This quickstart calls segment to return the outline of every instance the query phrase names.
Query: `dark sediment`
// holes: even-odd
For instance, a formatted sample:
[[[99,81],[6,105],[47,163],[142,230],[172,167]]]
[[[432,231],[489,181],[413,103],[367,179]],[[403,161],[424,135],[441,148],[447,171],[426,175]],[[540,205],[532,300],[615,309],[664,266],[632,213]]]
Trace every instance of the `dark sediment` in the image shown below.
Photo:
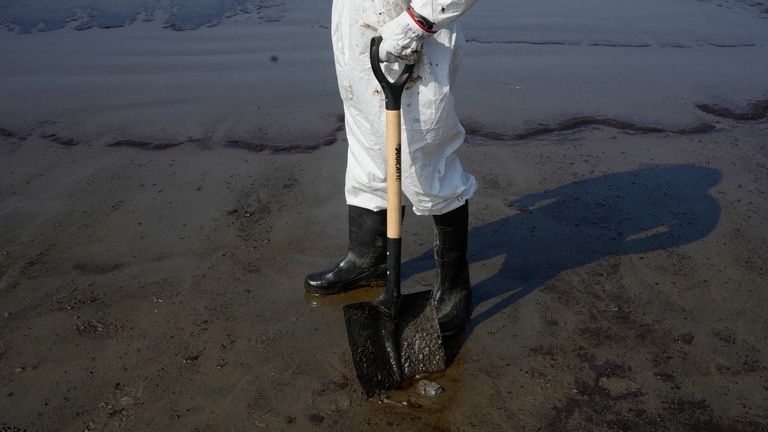
[[[61,137],[55,134],[46,134],[41,136],[41,137],[49,140],[57,144],[65,146],[76,146],[80,144],[80,142],[76,140],[71,138]]]
[[[469,38],[466,42],[482,44],[498,44],[509,45],[513,44],[532,45],[572,46],[610,47],[629,48],[642,48],[651,47],[652,45],[646,42],[630,43],[617,43],[601,42],[595,41],[584,43],[580,41],[548,41],[544,40],[540,41],[528,40],[486,40],[474,38]]]
[[[110,273],[119,269],[125,264],[121,263],[109,263],[105,264],[101,263],[81,262],[73,265],[73,269],[77,271],[82,274],[86,274],[90,275]]]
[[[708,114],[727,119],[741,121],[756,121],[764,119],[768,114],[768,99],[750,102],[745,111],[737,111],[721,105],[715,104],[699,104],[695,106],[700,110]]]
[[[317,142],[313,144],[270,144],[258,142],[253,142],[241,140],[229,140],[225,142],[225,146],[229,148],[236,148],[243,149],[254,152],[262,152],[267,151],[275,154],[306,153],[318,150],[318,149],[336,144],[339,141],[337,135],[344,130],[344,116],[339,114],[336,118],[336,123],[332,130]]]
[[[531,45],[554,46],[578,46],[597,47],[620,48],[650,48],[654,47],[665,48],[692,48],[692,46],[687,44],[682,44],[678,42],[660,42],[656,45],[645,42],[628,42],[624,43],[616,42],[594,41],[571,41],[565,40],[561,41],[555,40],[527,40],[523,39],[499,40],[490,40],[474,38],[468,38],[466,42],[488,45]],[[703,41],[696,46],[714,47],[719,48],[733,48],[756,47],[756,43],[722,43]]]
[[[197,140],[190,140],[174,142],[153,142],[137,140],[129,140],[120,140],[107,145],[109,147],[125,147],[138,148],[144,150],[163,150],[179,146],[186,143],[197,142]]]
[[[721,48],[734,48],[749,47],[753,47],[757,46],[757,44],[751,43],[745,43],[727,44],[708,42],[707,44],[710,46]]]
[[[238,148],[256,152],[266,151],[277,154],[307,153],[336,144],[338,140],[338,134],[344,130],[344,115],[338,115],[331,130],[314,143],[308,144],[287,143],[283,144],[255,142],[242,140],[227,140],[223,142],[224,146],[230,148]],[[152,151],[165,150],[187,144],[198,144],[206,140],[199,138],[191,138],[182,141],[156,142],[147,140],[125,139],[115,141],[106,145],[108,147],[126,147]],[[81,145],[82,141],[69,137],[63,137],[49,132],[38,135],[42,138],[63,146],[71,147]],[[26,136],[6,128],[0,128],[0,137],[7,137],[22,140],[26,139]]]
[[[18,140],[22,140],[26,139],[26,136],[17,133],[11,130],[4,128],[0,128],[0,137],[6,137],[13,138]]]
[[[679,135],[705,133],[715,129],[714,124],[702,123],[685,128],[673,129],[643,125],[617,119],[582,116],[565,120],[553,125],[538,126],[516,133],[507,133],[493,130],[475,121],[465,119],[464,123],[467,134],[495,141],[516,141],[540,137],[554,133],[571,131],[591,126],[601,126],[629,132],[644,133],[670,133]],[[332,130],[314,144],[298,144],[294,143],[282,144],[241,140],[225,140],[224,147],[237,148],[255,152],[269,152],[277,154],[306,153],[336,144],[338,140],[337,134],[344,130],[344,116],[339,114]],[[189,143],[199,143],[203,139],[189,139],[184,141],[166,142],[155,142],[142,140],[124,139],[107,144],[108,147],[127,147],[145,150],[163,150]],[[756,120],[765,116],[768,109],[768,102],[750,104],[753,110],[748,115],[744,113],[734,113],[729,110],[716,112],[736,116],[727,118]],[[54,134],[43,134],[41,137],[64,146],[76,146],[82,144],[79,140]],[[0,135],[23,140],[24,136],[8,129],[0,129]],[[718,107],[715,105],[703,105],[707,107]],[[699,109],[708,112],[699,104]]]
[[[667,128],[636,123],[630,121],[611,118],[588,116],[578,116],[549,125],[541,125],[513,133],[494,130],[474,120],[463,120],[467,134],[494,141],[518,141],[546,136],[555,133],[571,131],[592,126],[600,126],[633,133],[669,133],[679,135],[698,134],[710,132],[716,129],[715,125],[704,122],[681,128]],[[224,147],[243,149],[254,152],[269,152],[277,154],[307,153],[336,144],[338,140],[337,134],[344,130],[344,115],[338,115],[333,129],[315,143],[309,144],[286,143],[280,144],[242,140],[224,140]],[[702,112],[726,119],[740,121],[756,121],[768,117],[768,100],[759,100],[748,103],[746,111],[738,111],[716,104],[699,104],[695,106]],[[146,150],[163,150],[189,143],[199,143],[203,139],[189,139],[184,141],[166,142],[155,142],[142,140],[124,139],[107,144],[108,147],[128,147]],[[81,144],[77,139],[59,136],[55,134],[44,134],[40,136],[63,146],[75,146]],[[24,140],[25,136],[9,129],[0,128],[0,136]]]
[[[42,0],[28,4],[21,2],[13,8],[0,11],[0,24],[8,30],[20,33],[42,32],[58,30],[71,25],[73,29],[80,31],[96,28],[105,29],[124,27],[134,23],[140,18],[144,21],[153,21],[158,14],[168,15],[164,22],[164,27],[177,31],[195,30],[204,27],[216,26],[225,19],[239,15],[252,14],[261,22],[279,22],[285,17],[284,0],[203,0],[192,2],[177,0],[164,1],[158,0],[128,1],[105,5],[101,2],[93,1],[77,2],[55,2]]]
[[[468,38],[467,41],[468,43],[489,44],[518,44],[541,45],[558,45],[571,46],[580,45],[579,43],[566,41],[542,41],[520,40],[485,40],[474,38]]]
[[[317,150],[321,148],[333,145],[339,140],[335,138],[326,137],[315,144],[285,144],[279,145],[269,144],[239,140],[230,140],[225,142],[225,147],[242,149],[254,152],[269,152],[275,154],[284,154],[309,153]]]
[[[660,127],[643,125],[617,119],[582,116],[565,120],[553,125],[547,125],[531,128],[518,133],[511,134],[490,130],[486,127],[472,121],[465,122],[465,127],[468,134],[496,141],[522,140],[539,137],[553,133],[571,131],[591,126],[601,126],[630,132],[645,133],[669,133],[681,135],[703,133],[709,132],[715,129],[714,125],[707,123],[702,123],[685,128],[675,129],[668,129]]]

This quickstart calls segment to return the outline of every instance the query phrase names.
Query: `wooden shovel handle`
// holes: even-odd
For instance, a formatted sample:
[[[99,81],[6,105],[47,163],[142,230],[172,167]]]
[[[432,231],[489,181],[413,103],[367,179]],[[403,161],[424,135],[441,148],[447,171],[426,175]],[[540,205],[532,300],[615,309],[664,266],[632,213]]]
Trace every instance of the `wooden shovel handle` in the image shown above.
[[[387,167],[386,171],[387,185],[387,237],[393,239],[401,239],[401,233],[402,209],[401,186],[401,110],[386,110],[386,163]]]
[[[404,65],[400,74],[395,81],[390,81],[382,69],[379,57],[379,50],[382,38],[379,36],[372,38],[370,46],[370,62],[373,73],[385,93],[386,112],[387,198],[387,237],[391,239],[401,239],[402,208],[401,189],[401,98],[406,84],[414,70],[415,64],[408,64]]]

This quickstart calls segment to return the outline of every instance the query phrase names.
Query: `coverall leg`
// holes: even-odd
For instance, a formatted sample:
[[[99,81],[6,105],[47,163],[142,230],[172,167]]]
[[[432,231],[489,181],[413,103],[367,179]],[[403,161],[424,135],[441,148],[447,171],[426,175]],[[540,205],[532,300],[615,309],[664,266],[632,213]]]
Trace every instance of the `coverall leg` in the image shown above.
[[[451,92],[459,68],[465,41],[458,21],[454,20],[440,26],[436,34],[425,40],[422,53],[402,100],[402,188],[417,215],[441,215],[459,207],[474,194],[477,187],[475,178],[464,170],[456,152],[465,140],[465,132],[457,117]],[[370,41],[381,27],[405,11],[401,0],[334,0],[332,12],[332,37],[338,84],[344,107],[346,132],[349,145],[345,184],[345,192],[347,204],[377,211],[386,208],[386,171],[384,95],[371,70],[369,57]],[[393,77],[397,75],[397,65],[384,64],[383,68]]]

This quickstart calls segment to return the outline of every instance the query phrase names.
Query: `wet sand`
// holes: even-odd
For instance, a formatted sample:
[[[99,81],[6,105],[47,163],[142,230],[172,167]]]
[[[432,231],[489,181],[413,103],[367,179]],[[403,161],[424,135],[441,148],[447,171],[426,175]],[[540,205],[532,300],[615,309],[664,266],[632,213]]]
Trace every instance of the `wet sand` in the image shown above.
[[[470,207],[470,258],[475,297],[471,327],[446,342],[452,362],[446,372],[429,378],[445,388],[445,394],[426,398],[413,385],[368,401],[356,383],[344,329],[342,305],[377,296],[375,289],[322,298],[304,295],[303,274],[333,263],[346,247],[346,210],[342,191],[346,151],[333,84],[313,87],[312,100],[329,100],[322,114],[307,112],[304,128],[281,135],[257,135],[258,128],[281,123],[296,105],[280,105],[279,93],[242,92],[257,78],[274,76],[275,70],[301,70],[313,45],[292,58],[249,39],[211,68],[219,43],[269,28],[248,26],[246,14],[216,27],[177,33],[143,21],[124,28],[0,35],[0,55],[17,60],[3,71],[0,140],[0,429],[16,431],[221,430],[320,430],[721,431],[766,431],[768,427],[768,320],[765,316],[768,230],[768,156],[764,33],[754,31],[761,15],[743,3],[690,2],[692,25],[678,34],[690,48],[667,47],[668,33],[639,48],[602,27],[590,35],[582,26],[565,34],[524,33],[500,35],[491,24],[470,43],[457,97],[470,133],[460,156],[482,185]],[[404,288],[428,290],[432,282],[431,221],[407,212],[404,229]],[[709,17],[724,16],[710,43],[751,45],[726,47],[695,44]],[[119,45],[114,58],[108,58],[109,44],[75,57],[80,42],[98,46],[90,32]],[[154,52],[134,51],[135,71],[125,73],[126,53],[158,37]],[[48,73],[41,53],[63,53]],[[531,3],[520,11],[535,26],[538,9]],[[596,61],[630,60],[608,72]],[[589,45],[603,33],[614,47]],[[546,65],[576,72],[555,81],[556,69]],[[208,40],[210,51],[187,50]],[[252,104],[263,97],[261,118]],[[328,58],[324,78],[333,79]],[[297,80],[298,93],[310,88]]]
[[[326,265],[344,249],[343,143],[308,154],[274,154],[183,146],[157,151],[97,146],[64,146],[39,139],[2,138],[2,307],[0,359],[1,423],[28,430],[270,430],[315,428],[329,430],[394,427],[440,430],[765,430],[768,393],[765,303],[766,253],[766,124],[734,123],[726,130],[696,135],[618,133],[598,126],[527,141],[498,142],[473,137],[461,155],[484,186],[472,203],[470,243],[476,300],[471,329],[448,343],[454,358],[447,372],[434,378],[447,392],[434,398],[419,396],[414,388],[390,392],[387,400],[366,400],[355,382],[340,306],[377,294],[370,291],[319,299],[303,296],[303,273]],[[427,290],[431,280],[430,221],[407,214],[404,246],[406,287]]]
[[[46,136],[59,143],[106,145],[132,143],[139,146],[164,146],[182,143],[291,151],[310,150],[333,144],[343,114],[334,73],[330,39],[330,3],[307,0],[254,2],[264,8],[227,18],[217,15],[213,0],[200,2],[199,20],[207,17],[208,23],[193,31],[173,31],[167,22],[192,12],[154,13],[152,22],[137,19],[133,24],[116,28],[76,31],[85,18],[71,21],[62,30],[26,33],[0,32],[0,129],[19,136]],[[677,5],[661,0],[639,5],[629,0],[610,2],[591,0],[582,5],[563,5],[558,2],[524,0],[509,8],[507,0],[483,0],[463,20],[467,38],[465,60],[454,90],[460,117],[473,132],[488,137],[519,137],[591,119],[591,123],[622,124],[624,129],[684,131],[718,127],[720,118],[707,115],[699,107],[714,104],[736,109],[768,98],[768,13],[735,0],[718,7],[714,2],[687,0]],[[194,28],[198,20],[183,21],[182,28]]]

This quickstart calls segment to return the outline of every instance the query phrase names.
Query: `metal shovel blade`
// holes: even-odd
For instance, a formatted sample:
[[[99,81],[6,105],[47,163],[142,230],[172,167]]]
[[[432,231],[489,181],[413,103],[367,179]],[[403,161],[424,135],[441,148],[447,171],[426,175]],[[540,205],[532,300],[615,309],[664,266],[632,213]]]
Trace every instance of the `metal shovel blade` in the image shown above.
[[[344,306],[345,322],[354,365],[358,379],[365,393],[369,398],[382,391],[396,387],[408,379],[420,374],[438,372],[445,369],[445,355],[435,309],[432,303],[430,290],[402,296],[400,300],[399,312],[395,320],[390,319],[383,315],[377,307],[370,302],[357,303]]]

